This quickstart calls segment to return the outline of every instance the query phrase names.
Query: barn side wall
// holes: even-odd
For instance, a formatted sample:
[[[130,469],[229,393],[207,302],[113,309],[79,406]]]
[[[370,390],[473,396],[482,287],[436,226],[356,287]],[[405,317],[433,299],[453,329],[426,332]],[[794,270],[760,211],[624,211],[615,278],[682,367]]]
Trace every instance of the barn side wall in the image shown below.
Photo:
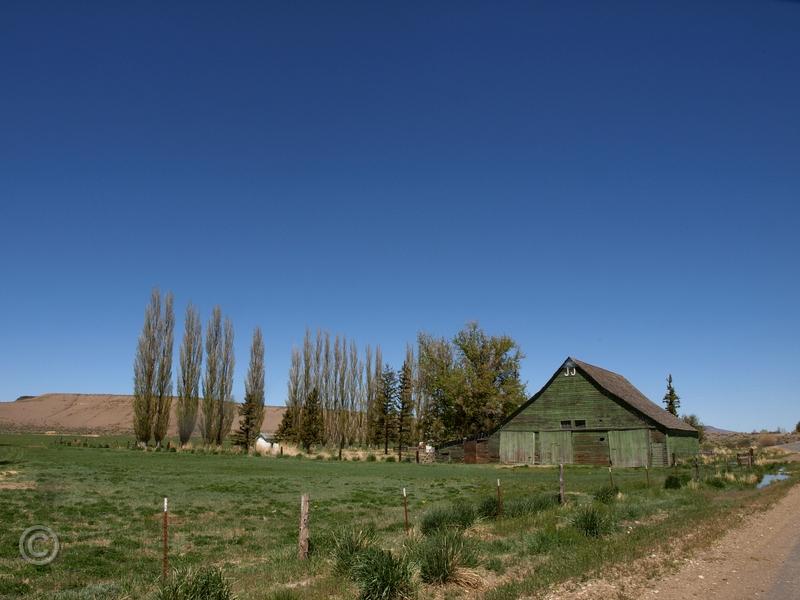
[[[667,445],[668,455],[671,459],[673,452],[677,460],[685,460],[696,456],[699,452],[699,442],[698,437],[680,432],[668,432],[667,437]]]

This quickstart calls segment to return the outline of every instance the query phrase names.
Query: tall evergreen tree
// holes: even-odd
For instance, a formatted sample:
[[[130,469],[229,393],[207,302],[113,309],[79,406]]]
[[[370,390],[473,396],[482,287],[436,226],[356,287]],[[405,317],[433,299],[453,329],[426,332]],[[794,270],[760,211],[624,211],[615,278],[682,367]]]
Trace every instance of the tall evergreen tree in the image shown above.
[[[679,414],[680,402],[680,397],[676,392],[673,383],[672,375],[669,373],[667,380],[667,390],[664,396],[663,401],[667,411],[676,416]]]
[[[405,359],[401,371],[397,401],[396,410],[398,453],[398,460],[402,460],[402,455],[403,447],[406,442],[411,429],[411,420],[413,408],[413,364],[414,360],[413,351],[408,345]]]
[[[387,363],[381,374],[378,402],[379,407],[377,429],[381,434],[382,441],[384,445],[384,454],[388,455],[389,444],[394,431],[395,415],[398,387],[397,374]]]
[[[323,427],[322,414],[318,391],[314,387],[306,398],[303,408],[300,423],[300,427],[299,438],[301,444],[308,453],[313,446],[322,442],[322,429]]]
[[[180,443],[184,445],[188,442],[195,429],[198,414],[199,392],[203,348],[202,347],[202,335],[200,319],[196,309],[190,303],[186,310],[184,326],[184,334],[180,349],[180,371],[178,381],[178,388],[176,413]]]
[[[236,443],[246,449],[252,446],[260,431],[263,419],[264,407],[264,344],[261,329],[257,327],[254,331],[250,354],[250,361],[245,384],[245,396],[243,404],[239,408],[240,422],[238,431],[236,435]]]

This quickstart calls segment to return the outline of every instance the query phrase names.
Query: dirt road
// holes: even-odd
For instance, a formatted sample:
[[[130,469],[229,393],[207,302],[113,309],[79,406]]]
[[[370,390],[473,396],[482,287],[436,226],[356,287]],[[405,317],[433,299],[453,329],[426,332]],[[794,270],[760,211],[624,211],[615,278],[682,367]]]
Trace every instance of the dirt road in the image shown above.
[[[768,511],[751,517],[744,526],[731,531],[710,548],[686,564],[678,573],[651,583],[640,596],[647,599],[680,600],[695,598],[706,600],[800,600],[800,486],[795,486],[780,502]]]

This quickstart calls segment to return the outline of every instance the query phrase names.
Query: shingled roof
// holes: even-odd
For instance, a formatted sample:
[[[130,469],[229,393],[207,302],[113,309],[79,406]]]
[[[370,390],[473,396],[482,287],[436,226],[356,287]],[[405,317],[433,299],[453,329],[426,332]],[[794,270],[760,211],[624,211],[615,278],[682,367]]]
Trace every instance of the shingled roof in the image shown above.
[[[613,372],[570,357],[565,361],[565,365],[570,362],[585,376],[596,385],[627,405],[668,429],[696,432],[695,428],[670,413],[648,399],[623,376]]]

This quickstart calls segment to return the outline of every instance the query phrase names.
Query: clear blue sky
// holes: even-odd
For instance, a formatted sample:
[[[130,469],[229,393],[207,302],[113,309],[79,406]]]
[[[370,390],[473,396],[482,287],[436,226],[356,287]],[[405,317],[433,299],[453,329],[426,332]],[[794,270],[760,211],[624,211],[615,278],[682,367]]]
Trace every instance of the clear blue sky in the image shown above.
[[[327,328],[368,344],[380,343],[395,366],[419,329],[450,336],[469,319],[516,337],[526,354],[523,375],[532,394],[569,354],[622,373],[653,400],[662,398],[666,373],[672,373],[686,410],[715,425],[730,428],[790,427],[800,419],[800,268],[800,3],[775,1],[709,2],[388,2],[3,2],[0,8],[0,400],[52,391],[130,393],[135,345],[150,288],[175,292],[180,336],[183,308],[190,299],[201,308],[204,324],[214,303],[233,319],[237,337],[236,398],[241,398],[251,330],[261,324],[267,344],[268,403],[283,403],[290,348],[301,341],[306,326]]]

